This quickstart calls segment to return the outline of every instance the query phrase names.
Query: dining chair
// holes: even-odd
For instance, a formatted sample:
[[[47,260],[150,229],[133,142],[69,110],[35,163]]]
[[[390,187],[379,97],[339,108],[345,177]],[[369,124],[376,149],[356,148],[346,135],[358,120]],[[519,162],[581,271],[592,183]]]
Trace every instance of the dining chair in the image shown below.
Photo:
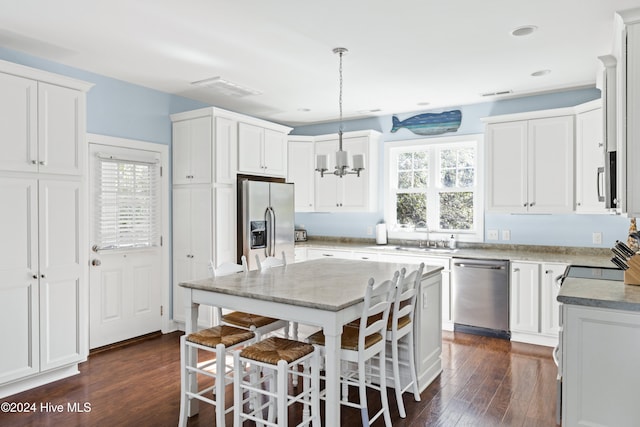
[[[396,271],[392,279],[376,283],[373,278],[369,279],[365,292],[363,308],[359,326],[344,325],[342,332],[340,355],[341,363],[340,381],[342,388],[342,397],[340,404],[360,409],[363,426],[368,426],[382,415],[384,419],[386,427],[391,427],[391,421],[386,388],[386,375],[379,375],[379,384],[373,383],[371,375],[367,375],[367,362],[378,355],[378,370],[384,373],[386,360],[386,346],[385,333],[391,303],[400,273]],[[367,401],[367,387],[379,391],[382,408],[370,417]],[[325,338],[323,332],[319,331],[308,338],[308,342],[324,350]],[[359,402],[348,401],[348,386],[358,387],[359,393]]]
[[[264,335],[281,329],[285,329],[285,336],[288,336],[289,324],[287,321],[260,315],[253,314],[248,312],[234,311],[223,313],[222,307],[217,307],[218,318],[222,324],[231,326],[255,332],[258,340]],[[241,258],[241,264],[227,263],[222,264],[217,268],[209,267],[213,277],[217,277],[242,272],[248,272],[246,257],[243,255]]]
[[[234,381],[234,426],[241,426],[245,420],[253,421],[258,426],[267,425],[276,427],[289,427],[288,408],[294,404],[302,405],[302,421],[298,426],[311,424],[318,427],[321,423],[319,395],[320,384],[319,375],[319,350],[310,344],[279,337],[273,336],[234,352],[234,373],[238,381]],[[289,395],[289,377],[298,378],[300,375],[304,378],[302,391],[298,392],[293,386]],[[298,369],[299,365],[303,366],[302,374]],[[264,417],[264,411],[268,408],[267,417]]]

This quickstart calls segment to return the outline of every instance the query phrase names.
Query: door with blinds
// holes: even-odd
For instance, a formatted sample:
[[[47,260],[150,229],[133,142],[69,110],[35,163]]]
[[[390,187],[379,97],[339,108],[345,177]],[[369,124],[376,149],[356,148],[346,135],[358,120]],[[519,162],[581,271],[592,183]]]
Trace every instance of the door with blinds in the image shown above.
[[[161,330],[161,243],[161,212],[160,153],[91,143],[89,152],[90,220],[91,251],[90,258],[90,349],[93,349]]]

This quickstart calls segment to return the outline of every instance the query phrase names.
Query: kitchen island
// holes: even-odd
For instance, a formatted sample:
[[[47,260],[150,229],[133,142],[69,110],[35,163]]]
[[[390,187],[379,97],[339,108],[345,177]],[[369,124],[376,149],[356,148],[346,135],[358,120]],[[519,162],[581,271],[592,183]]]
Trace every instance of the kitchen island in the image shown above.
[[[185,288],[186,334],[195,331],[199,304],[204,304],[234,310],[242,310],[322,328],[326,338],[326,425],[340,425],[339,349],[343,325],[358,318],[361,314],[366,284],[371,276],[377,282],[392,278],[394,272],[404,267],[409,271],[415,269],[416,265],[330,258],[310,261],[264,270],[180,283]],[[441,372],[441,267],[425,266],[419,291],[414,322],[416,343],[415,348],[419,387],[422,392]],[[198,410],[193,403],[188,413],[193,416]]]
[[[559,362],[559,373],[562,378],[562,424],[568,426],[637,426],[640,419],[640,408],[637,397],[637,387],[640,382],[640,286],[626,285],[622,281],[566,278],[558,295],[558,300],[562,305]]]

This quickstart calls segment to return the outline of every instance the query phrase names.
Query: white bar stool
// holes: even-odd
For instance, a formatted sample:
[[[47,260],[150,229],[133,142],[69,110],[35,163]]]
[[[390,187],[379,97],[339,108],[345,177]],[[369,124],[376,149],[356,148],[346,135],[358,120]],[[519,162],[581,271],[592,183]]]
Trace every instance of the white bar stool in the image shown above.
[[[307,425],[320,426],[319,382],[319,351],[310,344],[274,336],[258,342],[234,353],[234,375],[236,379],[234,383],[234,426],[240,426],[247,420],[253,421],[258,425],[266,425],[276,427],[289,427],[288,407],[297,403],[303,405],[303,419],[299,425]],[[303,390],[298,394],[289,395],[289,375],[303,376]],[[300,363],[304,366],[303,373],[299,372],[297,368]],[[249,381],[244,370],[246,365],[249,370]],[[267,420],[263,415],[268,406]],[[263,403],[262,397],[267,397],[267,402]],[[272,410],[275,402],[276,411]],[[264,388],[268,383],[268,391]]]
[[[255,333],[250,331],[225,325],[221,325],[182,336],[180,342],[181,370],[181,397],[179,426],[186,426],[188,416],[187,412],[188,404],[194,398],[214,406],[216,415],[216,426],[224,427],[226,414],[234,409],[233,405],[227,408],[225,404],[225,386],[233,381],[233,366],[226,364],[226,352],[251,344],[255,341]],[[192,392],[189,386],[199,374],[214,379],[214,384]],[[215,354],[215,359],[211,359],[198,365],[197,353],[201,350]],[[196,362],[195,366],[190,363],[191,358],[187,357],[191,350],[196,352]]]

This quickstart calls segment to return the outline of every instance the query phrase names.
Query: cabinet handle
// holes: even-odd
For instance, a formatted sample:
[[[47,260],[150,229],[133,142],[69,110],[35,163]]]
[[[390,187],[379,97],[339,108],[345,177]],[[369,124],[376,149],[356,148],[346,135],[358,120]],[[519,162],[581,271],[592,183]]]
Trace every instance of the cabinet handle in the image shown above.
[[[39,161],[39,164],[43,166],[46,166],[46,162],[44,161]]]
[[[528,205],[531,207],[533,207],[535,204],[535,202],[533,202]]]
[[[547,275],[552,273],[552,271],[550,270],[545,270],[545,274],[547,274]]]
[[[45,278],[46,278],[45,274],[41,274],[41,276],[40,277],[44,279]]]
[[[518,268],[514,268],[513,271],[515,273],[519,272],[521,270]]]
[[[526,207],[528,206],[528,203],[524,203],[523,206]]]
[[[38,162],[35,160],[31,160],[31,164],[36,165]]]
[[[35,274],[33,274],[32,278],[35,279],[37,279],[39,277]]]

